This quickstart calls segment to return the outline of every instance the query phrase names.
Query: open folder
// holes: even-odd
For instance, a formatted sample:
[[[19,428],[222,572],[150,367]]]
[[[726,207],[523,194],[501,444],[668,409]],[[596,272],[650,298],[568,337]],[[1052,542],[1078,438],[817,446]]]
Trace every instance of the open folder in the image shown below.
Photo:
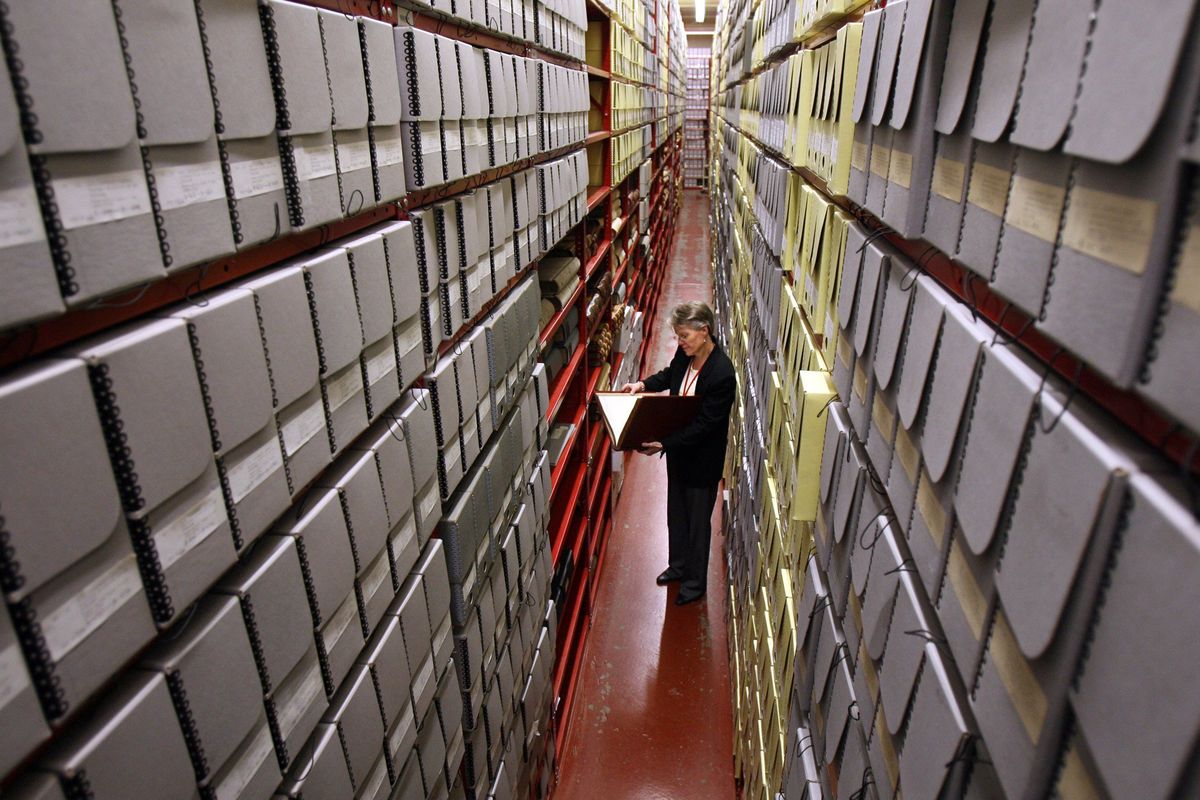
[[[635,449],[648,442],[661,441],[663,437],[682,428],[690,422],[698,410],[700,398],[695,396],[680,397],[671,395],[598,392],[596,397],[615,450]]]

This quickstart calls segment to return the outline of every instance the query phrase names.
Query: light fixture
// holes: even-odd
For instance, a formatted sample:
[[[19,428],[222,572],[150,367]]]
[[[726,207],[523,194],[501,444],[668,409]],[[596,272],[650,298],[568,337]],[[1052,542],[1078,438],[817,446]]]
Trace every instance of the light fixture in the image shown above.
[[[704,0],[695,0],[696,3],[695,8],[695,19],[696,23],[703,23],[705,19],[706,5]]]

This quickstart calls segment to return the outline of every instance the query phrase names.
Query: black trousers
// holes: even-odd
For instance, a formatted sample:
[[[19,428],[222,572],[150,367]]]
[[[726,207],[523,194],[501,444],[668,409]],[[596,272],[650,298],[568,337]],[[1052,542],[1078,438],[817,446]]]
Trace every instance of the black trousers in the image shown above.
[[[702,487],[688,487],[668,471],[668,500],[669,568],[682,573],[681,593],[689,594],[703,593],[706,589],[706,583],[711,536],[711,518],[718,490],[718,484]]]

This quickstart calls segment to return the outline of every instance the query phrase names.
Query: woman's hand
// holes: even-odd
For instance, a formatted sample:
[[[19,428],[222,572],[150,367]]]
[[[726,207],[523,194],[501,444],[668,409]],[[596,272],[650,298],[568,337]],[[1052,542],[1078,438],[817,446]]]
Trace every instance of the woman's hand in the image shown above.
[[[641,454],[651,456],[661,452],[663,448],[661,442],[649,442],[642,445],[637,449]]]
[[[645,391],[645,387],[644,383],[639,381],[635,383],[627,383],[620,387],[619,391],[625,393],[642,393]]]

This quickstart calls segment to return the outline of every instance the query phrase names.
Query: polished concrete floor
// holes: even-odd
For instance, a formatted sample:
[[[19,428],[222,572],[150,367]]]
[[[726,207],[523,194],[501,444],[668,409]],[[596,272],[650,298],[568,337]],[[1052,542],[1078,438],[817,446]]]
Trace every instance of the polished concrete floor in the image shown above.
[[[667,564],[665,461],[634,455],[627,458],[625,486],[619,498],[573,710],[554,800],[727,800],[735,796],[732,756],[732,728],[725,617],[725,597],[719,501],[715,510],[707,595],[704,600],[681,608],[674,605],[676,586],[656,587],[654,578]],[[711,302],[707,203],[705,195],[690,190],[686,196],[646,372],[665,366],[676,348],[666,321],[673,305],[696,298]]]

